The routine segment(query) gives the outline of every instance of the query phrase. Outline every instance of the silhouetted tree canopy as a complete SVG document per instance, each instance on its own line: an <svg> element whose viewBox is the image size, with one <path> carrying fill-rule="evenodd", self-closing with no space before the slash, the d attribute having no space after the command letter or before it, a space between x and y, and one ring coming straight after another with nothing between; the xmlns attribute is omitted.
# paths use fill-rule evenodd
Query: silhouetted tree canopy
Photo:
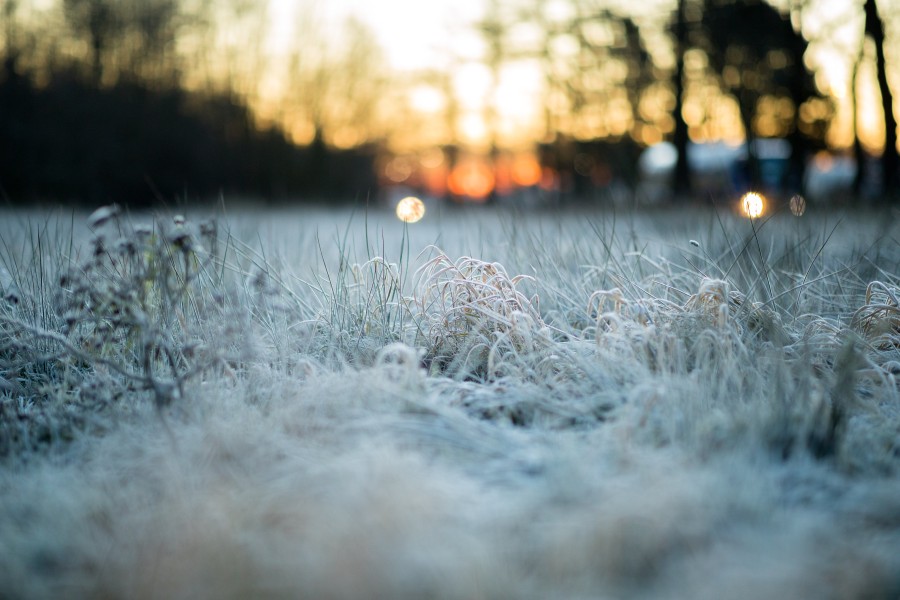
<svg viewBox="0 0 900 600"><path fill-rule="evenodd" d="M794 28L789 17L761 0L704 0L700 29L694 31L694 42L707 53L711 67L719 77L723 88L733 95L738 103L749 149L751 178L757 184L759 179L752 141L758 137L787 137L792 145L792 168L788 185L797 188L802 184L804 165L812 145L824 146L825 127L818 127L811 123L801 123L801 106L807 101L824 101L816 88L814 78L802 60L809 44Z"/></svg>
<svg viewBox="0 0 900 600"><path fill-rule="evenodd" d="M689 43L689 32L687 20L687 0L678 0L671 29L674 37L675 69L673 73L673 91L675 98L672 114L674 125L672 138L677 154L673 180L674 196L678 199L685 197L692 191L692 185L687 155L689 136L688 127L683 114L685 95L685 56Z"/></svg>
<svg viewBox="0 0 900 600"><path fill-rule="evenodd" d="M48 86L39 87L15 72L0 73L0 186L10 200L48 199L96 203L112 201L134 205L145 205L177 196L202 197L224 192L279 198L308 194L363 194L374 186L370 153L293 146L278 129L256 130L247 108L227 95L207 96L191 95L179 89L151 89L134 82L123 82L107 88L98 88L77 78L58 74Z"/></svg>
<svg viewBox="0 0 900 600"><path fill-rule="evenodd" d="M884 24L874 0L865 0L864 9L865 19L864 34L874 43L876 55L876 69L883 114L884 118L884 151L881 159L882 175L882 187L885 196L896 196L900 190L900 158L897 151L897 121L893 113L894 107L893 96L887 77L887 62L884 49L885 41L885 35Z"/></svg>
<svg viewBox="0 0 900 600"><path fill-rule="evenodd" d="M789 2L791 17L773 0L676 0L673 19L605 0L488 0L481 20L472 24L484 46L477 56L467 49L446 50L451 61L424 79L394 73L365 21L350 18L339 29L312 3L300 4L290 40L276 53L265 35L273 28L263 4L247 0L59 0L35 10L20 0L0 0L0 195L17 201L38 198L143 204L162 199L209 196L222 192L279 198L361 196L376 186L375 153L418 152L426 145L449 147L441 176L445 185L459 152L479 152L495 163L505 150L526 145L543 161L542 188L583 194L610 181L636 183L635 158L643 148L671 138L680 152L675 177L676 194L688 198L687 140L740 139L739 115L748 143L750 180L760 183L755 138L784 138L791 146L790 168L778 187L799 191L809 155L823 146L833 112L832 101L819 92L805 60L810 45L800 32L818 35L800 16L818 11L810 2ZM896 130L884 51L885 29L874 0L857 0L848 10L874 46L877 78L887 125L883 188L889 192L897 186ZM535 79L531 96L508 100L526 68ZM668 26L676 58L667 57L664 37Z"/></svg>
<svg viewBox="0 0 900 600"><path fill-rule="evenodd" d="M8 19L0 71L0 192L8 201L46 200L93 203L114 201L135 206L181 198L209 197L222 192L279 199L306 197L324 198L364 196L376 184L372 166L374 154L371 148L338 151L319 141L309 147L297 147L275 126L259 128L246 103L229 89L188 92L183 88L181 66L173 48L182 22L177 0L63 0L62 12L74 46L84 50L70 55L53 54L43 62L21 60L31 51L13 27L14 4L7 2L4 7Z"/></svg>

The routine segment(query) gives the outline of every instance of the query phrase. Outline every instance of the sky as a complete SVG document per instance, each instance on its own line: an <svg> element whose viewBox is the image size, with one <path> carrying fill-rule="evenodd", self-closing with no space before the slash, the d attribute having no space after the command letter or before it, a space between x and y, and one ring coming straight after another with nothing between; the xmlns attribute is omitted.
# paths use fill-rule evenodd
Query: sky
<svg viewBox="0 0 900 600"><path fill-rule="evenodd" d="M476 145L485 142L485 126L480 117L484 99L490 86L488 70L477 62L482 50L482 41L471 27L484 13L484 0L381 0L377 2L362 0L270 0L270 20L272 32L268 45L273 54L292 46L296 19L301 6L310 4L338 31L340 22L350 16L360 20L370 27L378 43L384 51L388 68L395 72L413 74L428 71L450 70L453 74L455 88L462 91L459 99L463 112L459 132L465 142ZM527 99L537 97L539 73L512 67L500 83L497 91L498 99L505 107L505 114L501 116L501 125L523 132L531 124L532 131L522 137L537 135L540 108ZM412 90L411 106L427 113L443 101L419 87ZM468 63L461 66L451 62L460 59Z"/></svg>
<svg viewBox="0 0 900 600"><path fill-rule="evenodd" d="M476 20L483 12L483 0L380 0L376 3L369 0L331 0L318 2L316 8L336 22L347 16L355 16L370 25L391 64L396 69L411 71L440 66L446 61L446 46L452 38L466 37L468 24ZM270 16L273 27L271 48L287 47L291 40L293 24L298 8L303 0L270 0Z"/></svg>
<svg viewBox="0 0 900 600"><path fill-rule="evenodd" d="M484 12L485 0L320 0L315 7L335 23L351 14L369 25L383 48L391 68L409 72L447 67L450 45L458 56L477 58L480 46L470 27ZM838 108L831 141L838 146L849 144L852 122L849 107L849 79L851 67L847 49L856 47L861 25L861 11L847 8L857 3L850 0L815 0L805 17L803 32L823 39L811 47L807 62L819 72L817 80L821 89L836 98ZM520 122L537 116L535 110L516 100L535 93L535 75L525 68L508 76L498 92L510 112L518 111ZM269 43L274 52L290 44L297 6L307 0L270 0L271 35ZM864 142L875 145L880 127L878 101L873 70L864 65L862 71L863 87L860 91L861 110ZM620 5L640 19L665 18L674 5L674 0L646 0L638 3L621 0L610 0L609 5ZM472 111L484 95L486 83L484 69L473 68L459 74L460 86L471 91L469 100ZM900 11L900 0L878 0L882 11L890 19ZM474 117L467 127L472 140L478 137L479 125ZM900 88L900 69L894 69L893 87ZM791 0L774 0L775 5L785 8ZM553 0L546 2L552 11Z"/></svg>
<svg viewBox="0 0 900 600"><path fill-rule="evenodd" d="M461 119L461 134L465 141L475 142L484 135L485 127L480 116L490 88L490 75L484 65L477 64L478 55L483 47L472 26L484 13L487 0L269 0L269 31L264 45L273 57L303 45L297 37L296 24L300 6L310 6L323 17L328 29L337 32L343 19L351 15L369 26L386 56L385 69L414 74L425 70L454 70L455 88L461 91L460 102L465 113ZM836 99L837 111L830 140L835 146L846 146L851 142L852 123L849 82L853 49L857 48L862 25L861 0L809 0L804 19L804 35L822 40L812 44L807 57L809 66L816 70L819 89ZM541 95L542 78L533 66L519 65L505 73L496 90L495 101L507 130L530 135L539 130L543 108L537 100ZM863 143L871 148L877 145L882 125L873 64L870 60L861 70L862 84L859 93ZM676 0L606 0L606 5L632 15L640 22L663 22L671 13ZM877 0L882 13L888 20L888 34L900 41L900 0ZM890 48L892 88L900 89L900 43L894 42ZM671 61L667 40L659 33L649 37L662 66ZM414 89L413 107L427 111L437 99ZM283 83L283 75L273 71L263 88L271 90ZM567 0L547 0L542 4L546 11L561 10ZM61 0L30 0L33 8L53 5ZM450 64L454 56L471 62L461 67ZM793 0L772 0L775 5L785 9Z"/></svg>

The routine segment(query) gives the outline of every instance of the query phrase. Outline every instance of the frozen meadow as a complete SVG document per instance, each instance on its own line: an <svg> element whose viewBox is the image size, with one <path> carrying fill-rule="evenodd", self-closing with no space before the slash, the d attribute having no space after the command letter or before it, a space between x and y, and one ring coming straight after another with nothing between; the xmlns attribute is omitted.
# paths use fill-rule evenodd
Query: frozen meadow
<svg viewBox="0 0 900 600"><path fill-rule="evenodd" d="M898 598L900 588L900 214L788 212L750 222L726 210L551 212L450 211L434 206L417 224L405 225L384 211L217 211L208 214L2 213L0 222L0 598L834 598Z"/></svg>

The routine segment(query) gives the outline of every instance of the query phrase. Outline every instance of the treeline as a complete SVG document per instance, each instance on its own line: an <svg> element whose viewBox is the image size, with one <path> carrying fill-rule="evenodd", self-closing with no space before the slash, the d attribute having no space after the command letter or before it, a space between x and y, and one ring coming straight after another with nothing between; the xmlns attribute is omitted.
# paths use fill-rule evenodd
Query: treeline
<svg viewBox="0 0 900 600"><path fill-rule="evenodd" d="M671 197L690 200L704 191L687 160L689 143L740 137L746 142L741 177L753 189L772 182L759 149L775 147L770 140L784 141L789 147L787 163L774 184L785 196L804 191L809 163L818 152L829 147L830 127L839 107L834 92L823 85L826 66L809 50L828 48L834 53L846 53L854 74L847 90L852 105L854 150L859 167L855 187L858 196L864 187L887 202L900 196L896 120L885 55L886 31L883 13L873 0L848 3L825 14L817 3L762 0L667 0L655 11L637 11L624 4L584 0L558 0L550 10L544 0L485 0L485 15L476 27L486 49L482 61L491 75L489 97L498 93L505 69L524 61L539 65L544 79L539 100L544 113L544 140L555 140L542 154L547 165L574 168L566 155L577 155L570 140L616 143L631 139L644 148L665 140L673 144L678 155ZM869 136L869 148L860 143L860 64L875 71L885 131ZM492 142L501 138L503 113L487 105L483 116ZM880 169L865 170L876 165L870 154L880 154ZM858 38L838 43L836 32ZM880 170L874 185L862 185Z"/></svg>
<svg viewBox="0 0 900 600"><path fill-rule="evenodd" d="M336 151L320 143L298 148L277 128L257 129L248 108L229 95L192 94L177 87L155 89L136 81L120 81L110 87L97 87L75 75L57 74L45 85L39 86L7 60L0 75L0 185L6 200L15 203L42 200L90 203L115 201L139 206L180 197L206 198L221 192L231 195L250 194L274 200L317 197L350 198L373 185L372 153L365 150Z"/></svg>
<svg viewBox="0 0 900 600"><path fill-rule="evenodd" d="M636 156L645 147L672 141L678 157L671 197L689 199L704 191L687 165L688 143L742 137L746 142L748 185L760 186L765 158L755 150L774 138L790 145L790 164L776 186L790 192L802 192L810 159L828 145L836 98L817 84L810 47L830 44L831 30L855 22L860 39L841 51L854 53L851 98L860 191L871 152L883 146L877 189L884 197L900 197L896 123L884 49L886 28L874 0L862 0L837 11L818 29L804 25L821 20L812 2L790 2L786 12L767 0L666 0L659 14L610 8L616 3L575 0L558 0L551 11L543 0L486 0L483 18L472 25L484 48L480 56L462 56L447 48L447 65L402 77L390 71L370 29L350 18L339 31L325 25L314 3L300 3L291 43L274 57L266 45L271 26L266 3L241 0L55 0L42 9L21 0L0 0L0 196L16 202L40 199L141 204L178 197L201 198L223 193L277 199L363 197L375 186L376 153L415 145L446 148L447 169L454 168L455 147L465 151L468 124L484 128L481 152L496 158L505 149L531 143L544 168L580 195L610 179L634 186ZM521 140L521 126L498 101L512 72L537 67L539 82L532 95L516 100L535 104L532 140ZM883 144L861 145L858 95L863 67L875 70L884 123ZM461 89L458 74L472 66L485 75L484 89ZM413 97L421 91L436 108L414 109ZM300 132L313 141L298 147L284 131Z"/></svg>

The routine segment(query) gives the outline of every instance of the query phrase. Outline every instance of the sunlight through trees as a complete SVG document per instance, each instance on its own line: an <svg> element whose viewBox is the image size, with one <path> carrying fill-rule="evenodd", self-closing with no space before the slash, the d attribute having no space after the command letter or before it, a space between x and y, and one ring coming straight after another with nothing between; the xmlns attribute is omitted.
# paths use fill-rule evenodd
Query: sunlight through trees
<svg viewBox="0 0 900 600"><path fill-rule="evenodd" d="M891 76L896 10L870 0L829 8L804 0L656 0L638 5L617 0L489 0L457 11L452 24L435 3L433 20L405 20L401 0L365 10L352 4L276 0L263 4L242 0L48 0L38 3L0 0L3 18L0 77L0 153L9 157L0 182L11 195L55 194L74 173L116 173L164 196L197 180L214 181L214 172L199 178L205 142L235 153L210 168L232 173L246 169L246 189L300 190L318 178L341 182L346 164L361 164L372 179L397 180L377 166L408 155L414 171L401 182L429 181L428 190L467 190L464 195L480 199L521 184L509 175L516 155L539 161L527 184L566 193L613 185L635 186L637 154L664 141L675 144L674 194L685 198L692 187L688 146L708 143L745 144L746 176L733 185L774 185L790 193L803 191L808 166L818 151L852 152L858 194L891 196L898 186L897 127ZM185 147L185 176L172 166L171 177L153 163L168 161L130 148L131 139L147 147ZM764 175L757 140L786 140L784 173ZM103 113L144 114L156 124L101 126ZM63 154L42 149L59 135L92 166L79 166ZM428 61L398 63L396 49L408 37ZM438 152L445 158L441 167L422 167L418 158ZM102 196L104 185L84 182L77 196ZM213 130L187 145L175 132ZM356 157L339 167L331 158L343 152ZM119 158L142 162L138 165L102 166ZM155 145L133 131L146 129L160 140ZM205 126L176 125L175 113ZM100 150L95 158L86 141L89 130ZM51 169L43 162L51 153L59 163Z"/></svg>

